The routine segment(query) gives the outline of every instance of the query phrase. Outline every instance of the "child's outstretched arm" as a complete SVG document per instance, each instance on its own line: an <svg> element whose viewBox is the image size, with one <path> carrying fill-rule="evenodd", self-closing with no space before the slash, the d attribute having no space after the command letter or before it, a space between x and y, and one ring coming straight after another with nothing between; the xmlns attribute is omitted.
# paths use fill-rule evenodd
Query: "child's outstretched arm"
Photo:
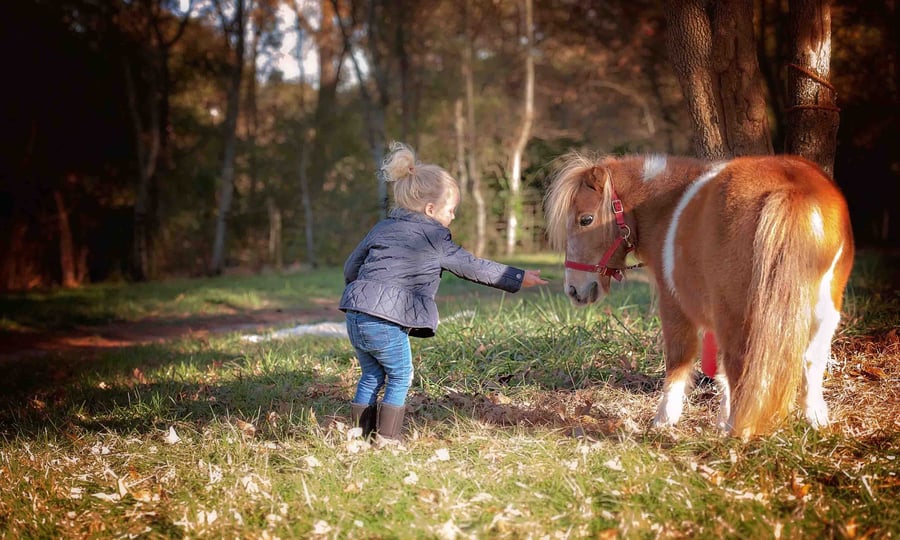
<svg viewBox="0 0 900 540"><path fill-rule="evenodd" d="M548 281L541 278L540 275L541 270L525 270L523 279L522 284L522 288L526 288L540 285L544 285L548 284Z"/></svg>
<svg viewBox="0 0 900 540"><path fill-rule="evenodd" d="M444 229L443 236L433 243L443 245L443 255L441 259L441 268L447 270L464 279L510 292L515 292L523 288L549 283L540 277L540 271L527 270L502 264L491 260L476 257L452 241L449 230Z"/></svg>

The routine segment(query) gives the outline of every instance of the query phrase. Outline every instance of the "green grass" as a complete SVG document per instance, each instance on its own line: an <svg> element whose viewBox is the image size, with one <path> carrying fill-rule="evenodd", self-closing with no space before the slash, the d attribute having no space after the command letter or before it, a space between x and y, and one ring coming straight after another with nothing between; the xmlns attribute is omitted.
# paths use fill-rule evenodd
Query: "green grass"
<svg viewBox="0 0 900 540"><path fill-rule="evenodd" d="M548 288L505 295L446 275L440 293L443 322L435 339L413 340L416 375L409 401L405 448L375 449L348 438L346 421L357 374L350 345L342 339L307 337L250 344L234 334L98 353L92 356L58 354L7 363L0 391L0 534L8 537L485 538L633 538L666 537L731 538L885 538L900 534L900 425L898 421L898 347L889 334L900 323L895 290L883 280L884 264L858 265L847 299L848 316L836 346L836 365L826 383L826 398L836 415L834 428L816 433L794 418L775 434L746 443L719 436L713 427L718 399L714 388L703 384L693 392L678 428L662 431L648 429L658 399L663 371L660 332L648 285L635 281L617 288L605 303L574 310L562 296L559 258L534 258L515 262L540 269L555 282ZM292 276L188 281L134 288L110 287L77 291L81 302L69 303L57 293L42 298L20 298L18 324L50 318L58 329L68 320L125 319L208 310L211 298L227 298L234 309L316 304L303 294L335 302L343 284L339 269L328 269ZM866 363L881 366L883 378L861 376Z"/></svg>
<svg viewBox="0 0 900 540"><path fill-rule="evenodd" d="M329 268L280 275L274 274L246 277L227 276L198 279L176 279L159 282L134 284L118 283L95 285L74 289L0 296L0 331L47 330L59 330L81 325L96 325L114 321L133 321L150 318L159 319L172 319L209 314L219 314L262 309L308 309L331 302L341 293L343 282L339 269Z"/></svg>

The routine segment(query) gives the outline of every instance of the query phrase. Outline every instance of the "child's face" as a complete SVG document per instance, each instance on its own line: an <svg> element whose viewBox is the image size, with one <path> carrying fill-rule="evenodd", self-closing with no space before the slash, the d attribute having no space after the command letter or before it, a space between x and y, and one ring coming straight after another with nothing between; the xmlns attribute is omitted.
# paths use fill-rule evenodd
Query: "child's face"
<svg viewBox="0 0 900 540"><path fill-rule="evenodd" d="M445 194L442 200L437 203L430 203L426 205L425 213L446 227L449 227L450 223L455 219L455 210L459 202L459 194L454 190L448 190Z"/></svg>

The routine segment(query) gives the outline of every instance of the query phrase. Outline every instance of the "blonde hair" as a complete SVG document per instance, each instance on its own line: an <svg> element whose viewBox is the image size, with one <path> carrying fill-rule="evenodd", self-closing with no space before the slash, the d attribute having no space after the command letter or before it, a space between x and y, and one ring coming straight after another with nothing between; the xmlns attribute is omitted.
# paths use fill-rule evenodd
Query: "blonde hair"
<svg viewBox="0 0 900 540"><path fill-rule="evenodd" d="M449 190L459 191L456 182L448 172L439 166L419 162L411 148L401 142L393 142L390 148L390 152L385 158L381 168L385 181L393 183L393 189L395 206L421 212L428 203L439 203Z"/></svg>

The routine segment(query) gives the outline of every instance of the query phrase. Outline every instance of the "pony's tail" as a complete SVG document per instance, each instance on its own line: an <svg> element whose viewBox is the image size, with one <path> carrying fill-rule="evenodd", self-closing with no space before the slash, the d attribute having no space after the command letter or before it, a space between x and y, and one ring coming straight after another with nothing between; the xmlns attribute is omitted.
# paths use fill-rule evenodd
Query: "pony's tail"
<svg viewBox="0 0 900 540"><path fill-rule="evenodd" d="M799 193L773 192L765 199L754 239L750 302L745 316L746 326L749 331L742 372L733 391L733 420L732 433L745 439L770 430L787 416L796 398L802 376L803 356L809 342L812 317L811 303L814 293L815 281L814 270L815 248L811 249L809 220L800 218L806 213L804 201Z"/></svg>

